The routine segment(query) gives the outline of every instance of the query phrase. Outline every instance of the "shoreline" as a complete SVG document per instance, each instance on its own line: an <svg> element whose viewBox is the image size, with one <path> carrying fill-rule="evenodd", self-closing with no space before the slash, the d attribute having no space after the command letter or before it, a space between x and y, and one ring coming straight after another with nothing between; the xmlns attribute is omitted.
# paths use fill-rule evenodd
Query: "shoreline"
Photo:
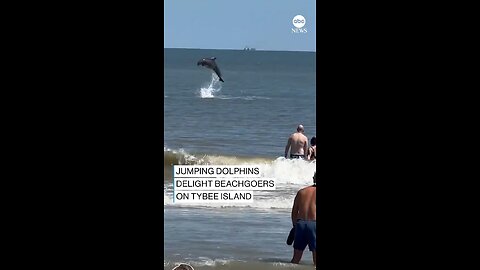
<svg viewBox="0 0 480 270"><path fill-rule="evenodd" d="M164 264L169 267L181 263L188 263L196 269L286 269L303 269L308 266L310 270L313 265L311 252L306 251L300 265L291 264L290 260L293 253L293 248L285 243L286 239L291 228L290 211L252 211L252 209L245 209L245 211L230 211L233 209L194 209L168 208L164 215L165 222L164 233L164 246L169 247L164 250ZM214 224L222 224L222 226L212 230Z"/></svg>

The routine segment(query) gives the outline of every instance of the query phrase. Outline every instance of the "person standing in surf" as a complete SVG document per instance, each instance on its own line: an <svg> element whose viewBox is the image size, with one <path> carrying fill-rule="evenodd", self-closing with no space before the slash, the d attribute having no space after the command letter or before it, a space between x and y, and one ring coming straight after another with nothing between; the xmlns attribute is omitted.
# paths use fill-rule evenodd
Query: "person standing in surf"
<svg viewBox="0 0 480 270"><path fill-rule="evenodd" d="M303 125L299 124L297 128L297 132L293 133L289 138L287 144L285 148L285 158L287 158L289 150L290 150L290 158L302 158L307 159L308 150L308 138L302 133L304 133L304 129Z"/></svg>
<svg viewBox="0 0 480 270"><path fill-rule="evenodd" d="M292 224L295 230L294 241L293 245L294 249L293 257L291 263L299 264L307 244L312 253L314 266L316 266L316 171L313 177L314 184L298 191L294 201L291 214Z"/></svg>
<svg viewBox="0 0 480 270"><path fill-rule="evenodd" d="M314 136L311 138L310 145L311 145L308 150L307 160L316 160L316 136Z"/></svg>

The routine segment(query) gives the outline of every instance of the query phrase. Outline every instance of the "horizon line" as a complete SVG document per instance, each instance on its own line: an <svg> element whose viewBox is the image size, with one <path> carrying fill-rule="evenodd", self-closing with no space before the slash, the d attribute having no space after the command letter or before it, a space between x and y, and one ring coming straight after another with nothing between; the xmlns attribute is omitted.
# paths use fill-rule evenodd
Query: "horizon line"
<svg viewBox="0 0 480 270"><path fill-rule="evenodd" d="M179 47L164 47L164 49L183 49L202 50L227 50L244 51L244 49L232 48L197 48ZM256 49L255 47L255 51L262 51L281 52L311 52L316 53L316 51L304 50L282 50L264 49ZM248 47L251 48L253 47Z"/></svg>

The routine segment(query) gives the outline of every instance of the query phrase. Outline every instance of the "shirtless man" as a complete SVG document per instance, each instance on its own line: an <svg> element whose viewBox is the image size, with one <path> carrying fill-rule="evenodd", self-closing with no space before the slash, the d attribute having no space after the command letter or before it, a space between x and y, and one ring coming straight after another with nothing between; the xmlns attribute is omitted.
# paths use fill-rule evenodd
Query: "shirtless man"
<svg viewBox="0 0 480 270"><path fill-rule="evenodd" d="M295 228L295 238L293 246L294 250L293 256L291 263L298 264L302 258L303 252L308 243L309 249L312 253L314 265L316 266L316 172L313 177L313 185L302 189L297 192L291 214L292 223Z"/></svg>
<svg viewBox="0 0 480 270"><path fill-rule="evenodd" d="M297 130L297 132L292 134L289 138L287 144L285 148L285 157L286 159L289 151L290 149L290 158L302 158L307 159L308 150L308 138L302 133L304 133L304 129L303 125L298 125Z"/></svg>

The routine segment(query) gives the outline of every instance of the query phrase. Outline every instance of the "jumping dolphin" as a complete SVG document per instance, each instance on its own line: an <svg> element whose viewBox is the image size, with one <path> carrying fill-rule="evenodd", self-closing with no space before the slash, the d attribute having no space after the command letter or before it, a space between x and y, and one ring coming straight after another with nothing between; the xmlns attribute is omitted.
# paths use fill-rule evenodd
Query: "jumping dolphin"
<svg viewBox="0 0 480 270"><path fill-rule="evenodd" d="M197 62L197 66L201 65L207 68L211 69L216 73L219 78L221 82L225 82L224 81L221 76L221 73L215 61L216 57L212 57L208 59L204 58L200 60Z"/></svg>

